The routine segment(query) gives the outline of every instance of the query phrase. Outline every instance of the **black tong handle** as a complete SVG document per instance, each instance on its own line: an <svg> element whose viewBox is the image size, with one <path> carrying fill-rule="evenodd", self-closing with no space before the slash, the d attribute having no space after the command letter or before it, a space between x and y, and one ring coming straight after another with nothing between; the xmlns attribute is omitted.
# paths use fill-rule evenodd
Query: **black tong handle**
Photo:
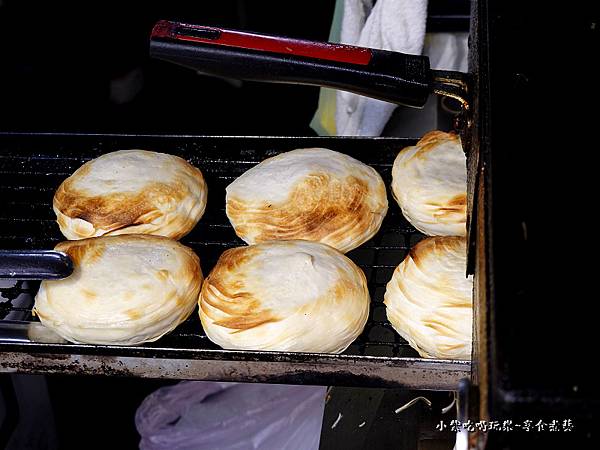
<svg viewBox="0 0 600 450"><path fill-rule="evenodd" d="M252 33L164 21L160 21L155 26L151 34L150 53L152 57L185 66L206 74L239 79L324 86L348 91L382 100L414 107L423 107L433 90L433 80L428 57L343 45L299 40Z"/></svg>
<svg viewBox="0 0 600 450"><path fill-rule="evenodd" d="M54 251L38 250L0 250L0 278L10 278L22 280L30 280L59 279L68 277L73 271L73 264L71 259L66 254Z"/></svg>

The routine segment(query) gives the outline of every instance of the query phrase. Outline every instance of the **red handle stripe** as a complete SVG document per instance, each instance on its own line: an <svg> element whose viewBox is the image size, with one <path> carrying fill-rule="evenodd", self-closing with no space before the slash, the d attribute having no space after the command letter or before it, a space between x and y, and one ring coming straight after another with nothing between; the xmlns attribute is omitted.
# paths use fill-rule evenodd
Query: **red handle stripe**
<svg viewBox="0 0 600 450"><path fill-rule="evenodd" d="M293 56L299 56L360 65L368 65L372 57L370 49L340 44L324 43L264 35L240 31L224 30L218 28L184 24L167 21L160 21L154 27L151 37L226 46Z"/></svg>

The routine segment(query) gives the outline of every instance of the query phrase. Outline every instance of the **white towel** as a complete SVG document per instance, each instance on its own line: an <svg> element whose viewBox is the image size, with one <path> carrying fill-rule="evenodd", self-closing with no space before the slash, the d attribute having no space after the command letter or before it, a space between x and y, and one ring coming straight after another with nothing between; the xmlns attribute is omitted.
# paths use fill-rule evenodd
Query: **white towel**
<svg viewBox="0 0 600 450"><path fill-rule="evenodd" d="M378 0L373 7L373 0L344 0L344 13L342 21L341 40L344 43L411 54L422 54L425 35L427 10L427 0ZM346 92L338 91L336 102L336 126L338 135L379 135L396 106L392 104Z"/></svg>
<svg viewBox="0 0 600 450"><path fill-rule="evenodd" d="M428 56L430 60L430 65L432 69L467 72L468 68L468 32L437 32L435 33L427 33L423 50L423 54Z"/></svg>

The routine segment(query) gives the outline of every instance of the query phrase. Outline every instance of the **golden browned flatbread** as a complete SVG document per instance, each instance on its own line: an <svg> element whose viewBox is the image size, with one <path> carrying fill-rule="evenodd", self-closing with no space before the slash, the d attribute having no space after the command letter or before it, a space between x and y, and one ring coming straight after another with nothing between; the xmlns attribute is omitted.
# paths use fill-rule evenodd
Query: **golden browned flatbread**
<svg viewBox="0 0 600 450"><path fill-rule="evenodd" d="M207 188L201 172L186 161L173 155L140 150L124 150L106 154L84 164L60 185L54 197L53 206L62 233L68 239L80 239L105 235L136 234L155 234L178 239L191 231L203 214L206 206Z"/></svg>
<svg viewBox="0 0 600 450"><path fill-rule="evenodd" d="M457 134L434 131L427 134L414 146L403 149L394 161L392 173L392 192L402 210L403 214L414 227L426 234L435 236L439 235L466 236L467 179L466 158Z"/></svg>
<svg viewBox="0 0 600 450"><path fill-rule="evenodd" d="M200 316L204 330L212 341L226 349L266 350L339 353L344 350L363 330L369 313L369 294L364 274L352 261L330 246L316 242L294 240L290 241L278 241L231 249L225 251L203 285L200 297Z"/></svg>
<svg viewBox="0 0 600 450"><path fill-rule="evenodd" d="M472 294L473 284L472 277L466 277L466 265L467 253L465 237L431 237L420 242L413 248L405 259L395 270L392 278L387 285L384 302L387 308L387 317L398 333L424 357L470 360L471 356L472 334Z"/></svg>
<svg viewBox="0 0 600 450"><path fill-rule="evenodd" d="M293 150L265 160L242 175L227 187L226 212L238 236L250 244L276 240L300 239L323 242L345 253L372 238L379 229L388 207L385 186L379 174L371 167L347 155L323 148Z"/></svg>
<svg viewBox="0 0 600 450"><path fill-rule="evenodd" d="M74 273L66 279L43 281L36 297L34 311L44 325L71 342L97 344L133 345L156 340L173 329L190 315L196 305L203 278L198 257L192 250L173 240L161 236L143 235L121 235L62 242L54 249L67 253L74 262Z"/></svg>

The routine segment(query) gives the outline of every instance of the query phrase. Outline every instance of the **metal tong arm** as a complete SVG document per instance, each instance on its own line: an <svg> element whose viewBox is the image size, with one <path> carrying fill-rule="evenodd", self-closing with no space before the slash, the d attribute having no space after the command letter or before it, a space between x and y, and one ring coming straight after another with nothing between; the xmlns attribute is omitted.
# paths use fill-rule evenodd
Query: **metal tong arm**
<svg viewBox="0 0 600 450"><path fill-rule="evenodd" d="M44 250L0 250L0 278L10 278L22 280L30 280L59 279L68 277L73 271L73 263L69 256L64 253L60 252Z"/></svg>
<svg viewBox="0 0 600 450"><path fill-rule="evenodd" d="M423 107L433 90L433 80L428 57L345 45L293 39L247 32L164 21L159 21L151 33L150 53L152 57L182 65L203 73L222 77L273 82L324 86L348 91L382 100L419 108Z"/></svg>

